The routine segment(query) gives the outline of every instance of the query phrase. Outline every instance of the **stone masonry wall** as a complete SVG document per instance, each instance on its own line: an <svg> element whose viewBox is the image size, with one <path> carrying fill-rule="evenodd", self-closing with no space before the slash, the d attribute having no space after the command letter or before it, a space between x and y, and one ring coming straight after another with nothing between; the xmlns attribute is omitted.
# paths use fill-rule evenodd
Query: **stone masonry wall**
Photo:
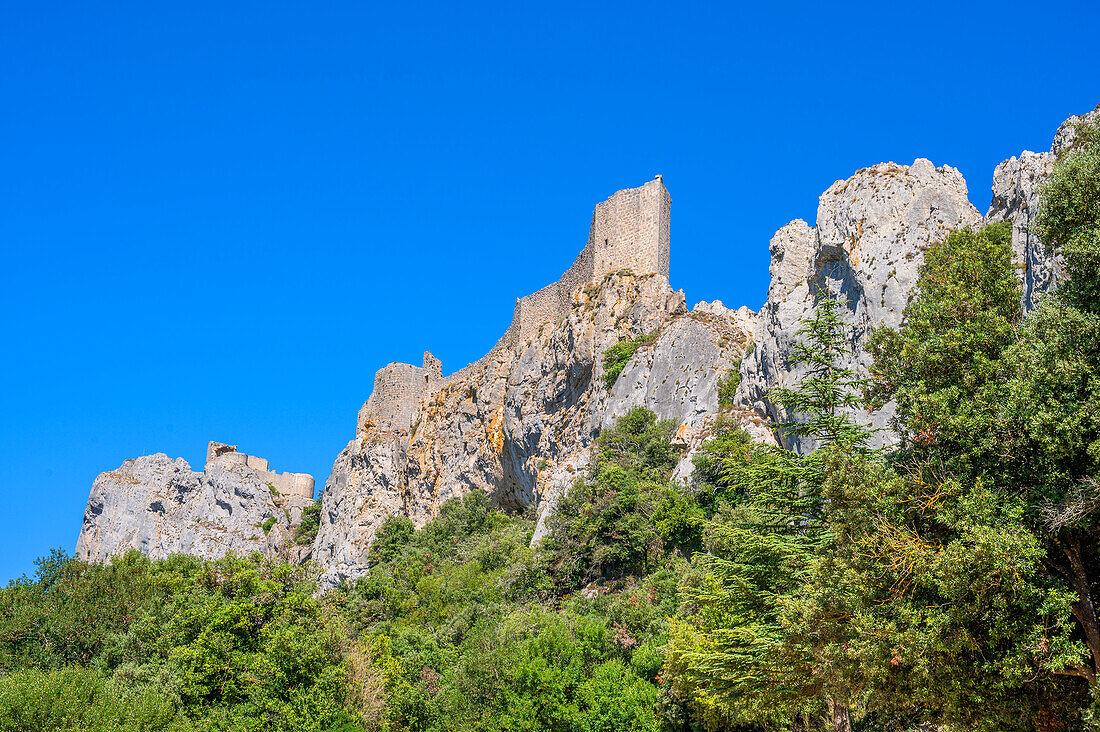
<svg viewBox="0 0 1100 732"><path fill-rule="evenodd" d="M373 392L364 407L360 410L359 429L363 429L367 422L373 422L376 428L383 430L409 430L414 422L418 411L419 400L428 390L432 380L432 373L421 367L394 362L376 372Z"/></svg>
<svg viewBox="0 0 1100 732"><path fill-rule="evenodd" d="M518 300L513 315L513 322L517 330L517 341L522 344L534 338L543 324L554 323L566 316L569 309L568 304L572 289L567 296L560 283L556 282Z"/></svg>
<svg viewBox="0 0 1100 732"><path fill-rule="evenodd" d="M562 276L557 283L563 292L565 301L571 301L573 292L579 287L595 280L593 264L594 257L592 243L591 225L588 243L577 257L572 265Z"/></svg>
<svg viewBox="0 0 1100 732"><path fill-rule="evenodd" d="M243 465L254 471L261 482L271 484L279 494L288 494L313 498L315 483L313 476L302 473L280 473L270 470L267 459L238 452L236 446L212 441L208 444L205 472L215 462L227 465Z"/></svg>
<svg viewBox="0 0 1100 732"><path fill-rule="evenodd" d="M669 276L670 197L660 177L641 187L619 191L596 207L590 231L589 246L593 253L593 279L598 279L609 273L628 268L637 274L655 273Z"/></svg>

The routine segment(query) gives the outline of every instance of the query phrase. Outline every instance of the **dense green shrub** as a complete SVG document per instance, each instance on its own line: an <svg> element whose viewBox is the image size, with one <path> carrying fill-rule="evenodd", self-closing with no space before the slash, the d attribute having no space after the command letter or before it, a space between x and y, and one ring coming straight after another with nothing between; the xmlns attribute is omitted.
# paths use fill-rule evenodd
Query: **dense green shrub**
<svg viewBox="0 0 1100 732"><path fill-rule="evenodd" d="M313 503L307 506L303 509L300 521L294 533L295 542L299 545L310 545L314 540L319 530L321 509L321 502L319 498Z"/></svg>
<svg viewBox="0 0 1100 732"><path fill-rule="evenodd" d="M28 732L32 730L71 730L85 732L115 732L119 730L141 730L145 732L173 732L193 729L192 724L178 709L178 700L170 690L156 683L133 685L122 679L107 680L101 673L88 669L70 667L50 671L24 670L0 678L0 732Z"/></svg>
<svg viewBox="0 0 1100 732"><path fill-rule="evenodd" d="M32 689L58 695L49 705L72 717L68 722L51 717L44 724L62 729L174 729L184 724L252 727L260 723L272 730L326 730L333 725L358 719L345 706L350 684L346 662L351 644L330 600L315 597L315 570L265 560L258 554L209 562L178 556L154 562L133 550L107 565L92 565L55 553L40 565L38 580L22 579L0 591L0 696L15 719L38 713ZM46 675L27 676L37 669Z"/></svg>
<svg viewBox="0 0 1100 732"><path fill-rule="evenodd" d="M727 408L733 406L735 401L736 392L741 380L739 365L729 369L725 375L721 377L718 383L718 403L720 407Z"/></svg>
<svg viewBox="0 0 1100 732"><path fill-rule="evenodd" d="M603 365L604 369L603 378L606 385L609 389L613 387L622 371L639 347L652 343L656 340L658 333L656 332L642 335L634 339L623 339L606 350L603 356Z"/></svg>
<svg viewBox="0 0 1100 732"><path fill-rule="evenodd" d="M665 541L680 531L679 522L670 516L662 524L661 508L680 509L667 495L669 478L678 458L678 452L669 444L674 425L667 422L658 422L654 414L642 408L636 408L620 419L614 427L603 431L597 441L598 451L589 478L578 480L561 501L548 522L549 534L542 544L550 559L550 571L561 587L570 589L599 578L644 573L655 566L664 552ZM661 528L671 533L662 537Z"/></svg>

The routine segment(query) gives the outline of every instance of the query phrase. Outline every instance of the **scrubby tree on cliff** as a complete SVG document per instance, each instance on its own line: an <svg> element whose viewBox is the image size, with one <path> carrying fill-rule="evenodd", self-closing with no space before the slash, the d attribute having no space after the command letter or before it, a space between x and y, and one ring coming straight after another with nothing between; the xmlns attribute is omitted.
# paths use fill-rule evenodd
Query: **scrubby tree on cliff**
<svg viewBox="0 0 1100 732"><path fill-rule="evenodd" d="M559 586L572 589L602 577L645 574L655 566L667 543L674 543L684 532L680 521L670 521L669 479L678 459L678 451L669 444L674 425L666 421L658 421L654 413L644 408L634 408L612 427L604 430L597 439L597 452L591 474L575 482L548 520L549 532L542 545L548 559L549 570Z"/></svg>

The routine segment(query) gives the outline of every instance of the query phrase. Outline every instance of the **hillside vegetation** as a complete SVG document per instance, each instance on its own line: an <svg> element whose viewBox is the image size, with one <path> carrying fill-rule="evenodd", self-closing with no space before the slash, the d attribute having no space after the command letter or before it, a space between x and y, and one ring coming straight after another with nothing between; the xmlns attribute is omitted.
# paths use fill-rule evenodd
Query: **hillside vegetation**
<svg viewBox="0 0 1100 732"><path fill-rule="evenodd" d="M771 395L797 419L778 428L815 440L809 455L754 444L730 422L719 422L687 485L670 479L680 453L671 445L672 426L637 408L599 436L597 459L549 518L549 535L532 549L533 518L503 513L479 492L443 505L437 518L419 530L400 516L388 519L374 539L369 577L317 596L317 569L267 562L258 555L206 561L181 556L152 562L134 551L105 566L89 565L57 552L39 561L38 574L0 589L0 730L555 730L585 732L636 730L914 730L928 723L949 730L1075 730L1100 728L1100 620L1096 611L1100 557L1100 135L1082 129L1076 148L1060 158L1045 189L1035 232L1064 258L1064 280L1023 318L1007 224L956 231L928 251L902 329L875 332L869 378L836 366L849 340L836 314L845 304L822 290L794 355L807 367L801 385ZM898 445L878 451L851 413L895 402Z"/></svg>

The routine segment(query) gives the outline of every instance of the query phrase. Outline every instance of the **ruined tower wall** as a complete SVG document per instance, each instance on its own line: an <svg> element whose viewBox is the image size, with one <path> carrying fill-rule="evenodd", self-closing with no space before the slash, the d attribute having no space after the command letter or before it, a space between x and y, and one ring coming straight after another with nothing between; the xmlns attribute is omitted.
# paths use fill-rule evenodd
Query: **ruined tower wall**
<svg viewBox="0 0 1100 732"><path fill-rule="evenodd" d="M429 390L432 380L432 372L421 367L394 362L384 367L376 372L372 394L360 412L358 429L362 430L367 422L373 422L376 428L384 430L409 430L414 422L418 411L419 400Z"/></svg>
<svg viewBox="0 0 1100 732"><path fill-rule="evenodd" d="M596 207L589 236L589 246L593 253L593 279L601 279L604 275L628 268L637 274L657 273L669 277L669 248L671 199L661 179L655 179L638 188L619 191Z"/></svg>
<svg viewBox="0 0 1100 732"><path fill-rule="evenodd" d="M204 471L215 461L225 465L242 465L254 471L262 482L270 484L280 494L290 494L313 498L315 481L312 475L300 473L278 473L270 469L267 459L239 452L236 446L212 441L208 445L206 466Z"/></svg>
<svg viewBox="0 0 1100 732"><path fill-rule="evenodd" d="M314 479L311 475L298 473L272 473L270 481L278 492L282 494L292 494L313 498L315 483Z"/></svg>

